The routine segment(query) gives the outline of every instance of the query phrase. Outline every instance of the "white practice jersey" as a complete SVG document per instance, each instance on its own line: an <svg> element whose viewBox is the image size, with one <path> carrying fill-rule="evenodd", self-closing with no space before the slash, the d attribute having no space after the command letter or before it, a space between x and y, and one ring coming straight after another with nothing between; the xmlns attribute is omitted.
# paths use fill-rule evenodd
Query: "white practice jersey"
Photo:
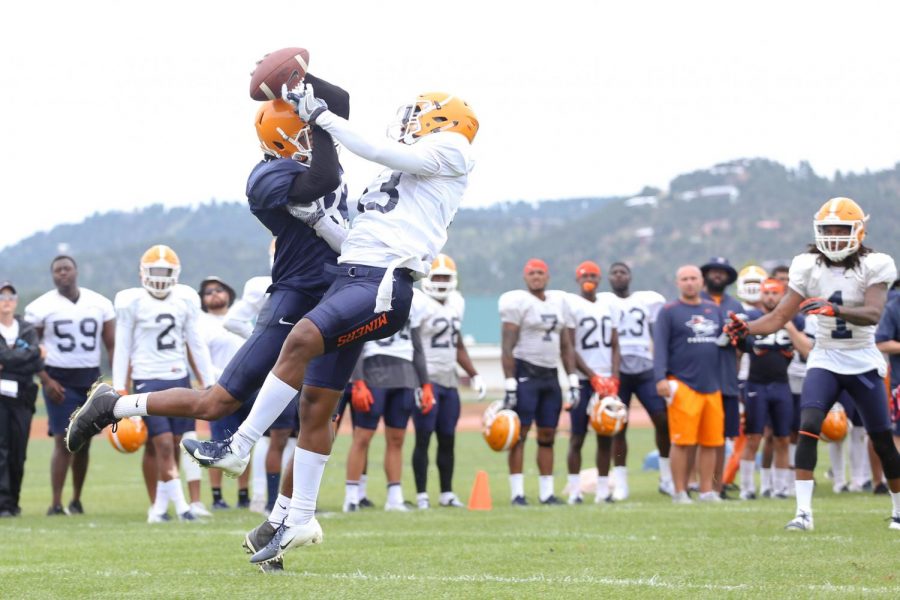
<svg viewBox="0 0 900 600"><path fill-rule="evenodd" d="M455 290L442 303L416 288L414 294L422 297L422 310L420 316L420 335L426 359L428 372L430 381L446 387L457 388L459 384L456 366L457 360L457 350L465 306L464 298Z"/></svg>
<svg viewBox="0 0 900 600"><path fill-rule="evenodd" d="M188 375L187 347L190 351L204 384L211 385L215 380L208 349L199 332L200 299L196 291L186 285L176 284L164 299L155 298L142 288L133 288L121 291L116 295L114 303L116 311L116 348L113 365L113 384L116 389L125 389L129 365L132 380L171 380L180 379Z"/></svg>
<svg viewBox="0 0 900 600"><path fill-rule="evenodd" d="M47 352L45 362L49 367L64 368L91 368L100 366L103 323L115 319L115 313L112 302L103 296L89 289L81 287L78 300L74 303L54 289L37 298L25 308L25 319L35 327L43 329L42 343Z"/></svg>
<svg viewBox="0 0 900 600"><path fill-rule="evenodd" d="M792 394L800 394L802 389L803 382L805 378L807 369L807 362L801 358L799 351L795 351L792 361L789 363L787 372ZM814 342L817 330L816 321L817 315L807 315L805 318L805 324L803 333Z"/></svg>
<svg viewBox="0 0 900 600"><path fill-rule="evenodd" d="M355 219L347 237L342 246L338 262L387 267L392 264L411 269L421 275L427 274L430 265L447 241L447 230L457 211L468 183L468 174L473 167L470 144L464 136L453 131L424 136L411 147L428 158L428 173L414 174L387 169L367 187L358 203L360 213Z"/></svg>
<svg viewBox="0 0 900 600"><path fill-rule="evenodd" d="M223 324L227 330L244 338L248 338L252 332L255 321L268 297L268 289L272 283L271 276L260 276L249 279L244 286L242 296L230 307Z"/></svg>
<svg viewBox="0 0 900 600"><path fill-rule="evenodd" d="M204 312L200 312L198 326L202 340L208 348L216 379L222 373L232 358L244 343L244 338L225 329L226 315L219 316Z"/></svg>
<svg viewBox="0 0 900 600"><path fill-rule="evenodd" d="M424 301L424 295L414 293L408 320L401 329L389 337L382 339L369 341L364 344L362 352L362 360L376 355L391 356L413 362L414 350L410 330L420 326Z"/></svg>
<svg viewBox="0 0 900 600"><path fill-rule="evenodd" d="M587 366L598 375L608 378L612 373L612 333L617 330L621 315L617 307L606 298L599 297L592 302L577 294L567 294L566 297L575 335L575 350ZM585 373L580 373L581 378L586 379Z"/></svg>
<svg viewBox="0 0 900 600"><path fill-rule="evenodd" d="M610 292L599 293L597 298L612 303L618 307L621 317L618 328L619 343L622 356L635 356L652 362L653 355L651 345L652 338L649 326L656 321L659 311L665 303L665 298L657 292L651 291L636 291L625 298L621 298Z"/></svg>
<svg viewBox="0 0 900 600"><path fill-rule="evenodd" d="M518 340L513 350L514 358L545 368L556 368L560 360L560 333L565 329L574 326L566 299L567 293L559 290L545 290L545 301L540 300L527 290L512 290L501 295L498 302L501 322L519 326Z"/></svg>
<svg viewBox="0 0 900 600"><path fill-rule="evenodd" d="M852 270L826 266L816 254L806 253L797 256L793 259L790 269L790 288L805 298L821 297L841 306L856 307L863 305L865 292L869 287L881 283L891 285L897 277L897 271L893 259L888 255L873 252L861 257L860 265ZM821 368L842 374L857 374L877 369L882 378L886 373L886 364L880 351L876 348L874 337L876 326L861 326L852 324L840 318L818 315L815 345L807 361L807 368Z"/></svg>

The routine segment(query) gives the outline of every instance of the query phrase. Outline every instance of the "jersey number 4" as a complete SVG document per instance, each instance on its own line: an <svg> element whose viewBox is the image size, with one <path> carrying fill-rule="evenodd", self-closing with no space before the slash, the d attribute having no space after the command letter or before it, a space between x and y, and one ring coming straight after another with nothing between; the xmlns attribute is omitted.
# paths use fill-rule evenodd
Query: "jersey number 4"
<svg viewBox="0 0 900 600"><path fill-rule="evenodd" d="M831 333L831 337L837 339L847 339L852 338L852 331L848 328L845 320L835 317L835 328ZM842 305L842 291L835 291L828 299L829 302L838 305Z"/></svg>

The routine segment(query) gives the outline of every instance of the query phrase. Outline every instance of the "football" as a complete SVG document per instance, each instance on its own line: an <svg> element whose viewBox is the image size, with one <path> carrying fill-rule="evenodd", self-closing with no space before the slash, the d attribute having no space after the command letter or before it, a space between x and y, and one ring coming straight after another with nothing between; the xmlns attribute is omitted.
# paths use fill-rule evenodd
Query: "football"
<svg viewBox="0 0 900 600"><path fill-rule="evenodd" d="M120 420L117 425L115 432L111 427L107 429L107 436L113 448L122 453L131 453L135 452L143 446L147 439L148 435L147 429L143 421L140 417L128 417Z"/></svg>
<svg viewBox="0 0 900 600"><path fill-rule="evenodd" d="M253 100L266 101L280 98L282 85L287 85L289 89L302 81L308 69L309 53L307 49L296 47L279 49L266 55L257 62L255 70L251 74L250 95Z"/></svg>

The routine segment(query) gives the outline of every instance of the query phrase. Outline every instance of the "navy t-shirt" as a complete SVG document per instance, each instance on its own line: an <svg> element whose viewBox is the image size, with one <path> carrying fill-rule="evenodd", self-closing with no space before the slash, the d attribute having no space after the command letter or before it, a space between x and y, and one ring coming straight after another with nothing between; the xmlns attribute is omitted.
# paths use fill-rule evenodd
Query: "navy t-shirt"
<svg viewBox="0 0 900 600"><path fill-rule="evenodd" d="M738 365L736 348L730 344L719 349L722 354L720 362L720 373L721 389L723 396L738 396L739 392L738 385ZM745 310L740 302L727 294L723 294L718 302L705 291L701 293L701 298L717 304L726 320L730 311L736 314L744 314Z"/></svg>
<svg viewBox="0 0 900 600"><path fill-rule="evenodd" d="M696 391L702 393L712 393L720 390L720 361L724 355L717 344L723 325L722 313L716 304L707 300L701 300L700 304L689 304L678 300L668 303L661 309L654 326L654 372L656 381L665 379L667 375L672 375Z"/></svg>
<svg viewBox="0 0 900 600"><path fill-rule="evenodd" d="M875 338L876 343L887 341L900 341L900 296L888 301L886 305L876 331ZM891 374L890 376L892 389L900 384L900 354L889 354Z"/></svg>
<svg viewBox="0 0 900 600"><path fill-rule="evenodd" d="M745 341L745 349L750 355L750 366L747 380L754 383L784 383L788 382L787 369L793 358L794 351L790 336L786 329L782 328L776 332L762 336L749 336ZM803 332L805 325L805 319L800 315L796 315L792 321L797 330ZM757 309L751 309L747 314L747 320L752 321L762 317L765 313Z"/></svg>

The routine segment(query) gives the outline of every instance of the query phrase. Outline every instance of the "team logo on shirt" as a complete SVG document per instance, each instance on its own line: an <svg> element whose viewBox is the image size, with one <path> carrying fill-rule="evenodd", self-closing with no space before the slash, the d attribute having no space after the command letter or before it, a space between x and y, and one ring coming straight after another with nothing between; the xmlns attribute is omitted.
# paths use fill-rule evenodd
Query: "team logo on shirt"
<svg viewBox="0 0 900 600"><path fill-rule="evenodd" d="M709 341L716 333L718 326L716 322L701 315L694 315L684 324L693 330L694 337L689 337L687 341L690 343L703 342Z"/></svg>

